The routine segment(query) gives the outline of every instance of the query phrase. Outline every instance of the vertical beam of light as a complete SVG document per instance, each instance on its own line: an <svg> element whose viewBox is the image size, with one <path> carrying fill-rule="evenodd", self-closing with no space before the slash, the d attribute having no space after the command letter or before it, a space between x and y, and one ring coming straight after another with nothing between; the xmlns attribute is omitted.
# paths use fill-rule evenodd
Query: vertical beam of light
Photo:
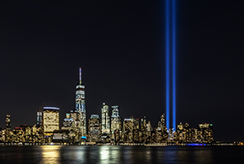
<svg viewBox="0 0 244 164"><path fill-rule="evenodd" d="M81 66L79 69L79 84L81 84Z"/></svg>
<svg viewBox="0 0 244 164"><path fill-rule="evenodd" d="M172 109L173 115L172 113L173 119L173 126L174 132L176 129L176 17L176 0L172 0Z"/></svg>
<svg viewBox="0 0 244 164"><path fill-rule="evenodd" d="M166 49L166 126L168 131L170 127L170 10L169 12L170 6L170 0L166 0L165 9L166 13L165 14L166 17L165 22L166 29L165 29Z"/></svg>

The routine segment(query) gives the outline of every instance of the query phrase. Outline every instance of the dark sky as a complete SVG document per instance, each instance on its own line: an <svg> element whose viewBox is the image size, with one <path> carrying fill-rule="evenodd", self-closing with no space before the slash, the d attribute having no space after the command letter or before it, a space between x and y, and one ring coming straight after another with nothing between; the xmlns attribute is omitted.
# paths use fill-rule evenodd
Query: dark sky
<svg viewBox="0 0 244 164"><path fill-rule="evenodd" d="M165 112L165 79L164 2L153 0L114 1L100 0L92 1L27 2L21 1L16 2L0 1L0 127L5 127L5 114L11 114L12 128L21 124L36 124L36 110L43 106L55 106L60 107L60 121L65 117L65 113L74 108L75 102L75 87L78 82L78 68L82 66L83 82L86 86L86 101L87 117L94 113L100 114L100 109L104 101L109 105L119 105L122 118L133 116L140 117L145 115L155 126L161 114ZM243 11L244 1L214 0L197 1L193 0L178 0L177 11L177 122L188 122L191 127L197 127L199 123L213 123L215 140L230 141L244 141L243 121L244 113L243 103L244 93L244 78L243 51L244 35Z"/></svg>

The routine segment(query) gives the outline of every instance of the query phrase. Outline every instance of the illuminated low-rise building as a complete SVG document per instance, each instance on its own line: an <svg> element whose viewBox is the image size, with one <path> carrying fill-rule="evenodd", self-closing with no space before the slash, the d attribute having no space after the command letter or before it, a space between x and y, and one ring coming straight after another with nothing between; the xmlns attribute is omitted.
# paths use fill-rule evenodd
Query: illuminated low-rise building
<svg viewBox="0 0 244 164"><path fill-rule="evenodd" d="M66 118L64 118L63 125L61 129L62 130L73 130L75 128L75 124L74 120L70 117L70 113L66 113Z"/></svg>
<svg viewBox="0 0 244 164"><path fill-rule="evenodd" d="M0 128L0 143L3 142L5 142L5 131L7 130Z"/></svg>
<svg viewBox="0 0 244 164"><path fill-rule="evenodd" d="M177 127L176 132L174 134L174 141L176 141L180 143L182 143L193 142L194 138L194 132L195 132L193 128L190 127L188 123L182 124L181 122Z"/></svg>
<svg viewBox="0 0 244 164"><path fill-rule="evenodd" d="M199 128L191 128L188 123L182 124L181 122L177 127L177 129L175 133L174 134L174 142L179 143L211 143L214 141L213 136L212 124L206 124L208 123L203 124L199 124Z"/></svg>
<svg viewBox="0 0 244 164"><path fill-rule="evenodd" d="M5 136L3 142L10 143L44 143L43 126L37 125L32 126L24 125L20 125L19 127L15 127L12 131L9 131L9 135Z"/></svg>
<svg viewBox="0 0 244 164"><path fill-rule="evenodd" d="M123 132L122 130L116 129L114 132L114 141L117 143L123 143L123 141L124 137Z"/></svg>
<svg viewBox="0 0 244 164"><path fill-rule="evenodd" d="M198 135L200 135L199 137L201 140L201 142L206 143L212 143L214 141L213 136L213 125L208 123L203 123L205 124L199 124L199 131Z"/></svg>
<svg viewBox="0 0 244 164"><path fill-rule="evenodd" d="M70 143L71 139L70 141L69 134L69 130L54 130L53 133L52 142L65 143Z"/></svg>

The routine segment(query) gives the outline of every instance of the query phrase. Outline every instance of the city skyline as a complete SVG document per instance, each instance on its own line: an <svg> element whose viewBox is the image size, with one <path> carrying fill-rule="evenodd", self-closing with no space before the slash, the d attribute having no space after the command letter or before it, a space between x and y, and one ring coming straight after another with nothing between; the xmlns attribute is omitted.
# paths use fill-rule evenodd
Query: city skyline
<svg viewBox="0 0 244 164"><path fill-rule="evenodd" d="M165 113L161 114L160 119L155 127L154 127L145 115L139 119L132 116L128 118L121 118L119 114L119 106L111 106L112 110L108 110L111 108L104 102L101 111L101 115L93 114L89 117L89 122L86 121L87 116L85 106L85 86L82 82L82 74L81 67L79 67L79 81L75 88L76 88L75 95L75 109L66 113L64 120L60 120L60 108L56 107L44 106L37 110L36 121L37 122L30 125L22 124L17 127L11 127L11 116L7 114L6 117L6 127L4 128L0 127L0 144L22 144L27 145L32 144L37 145L58 143L56 144L76 144L80 145L85 143L93 145L98 144L122 145L131 144L139 144L143 145L154 144L162 145L173 144L180 145L191 144L193 143L203 145L220 144L214 140L213 135L213 124L209 123L200 123L198 128L193 128L187 123L180 122L177 126L173 116L173 127L168 127L170 121L168 117L170 114L166 113L166 119L165 117Z"/></svg>
<svg viewBox="0 0 244 164"><path fill-rule="evenodd" d="M105 103L103 103L100 116L95 113L90 115L88 123L86 120L87 116L85 106L85 86L82 82L82 74L81 67L79 67L79 81L75 88L76 88L75 95L75 109L66 112L65 117L62 122L59 115L61 109L57 107L50 107L44 106L37 110L36 114L36 123L28 125L26 124L21 124L16 127L11 127L11 116L6 113L5 128L0 126L1 130L0 141L6 143L23 143L28 145L29 143L40 144L56 142L72 144L78 143L81 144L83 140L89 143L95 144L97 143L124 144L132 143L139 144L163 144L163 145L172 143L177 144L185 144L198 143L206 145L206 144L218 144L213 137L213 124L209 123L202 123L198 124L199 128L195 128L189 125L187 122L182 124L182 121L178 124L173 122L174 128L166 126L171 120L167 121L167 117L171 114L166 113L166 119L165 117L165 113L162 113L158 124L153 126L145 115L140 118L129 117L121 118L119 114L119 106L111 106L112 110L109 110L110 107Z"/></svg>
<svg viewBox="0 0 244 164"><path fill-rule="evenodd" d="M47 3L32 2L28 3L22 2L15 3L5 2L1 5L1 28L0 72L1 76L0 85L0 127L5 127L5 115L10 113L13 127L23 123L32 125L36 120L36 110L43 106L56 106L60 108L60 121L65 117L65 113L75 108L75 88L77 81L77 68L82 67L83 81L86 87L86 101L87 117L94 113L100 114L102 102L110 106L119 105L120 116L123 118L132 116L140 118L145 115L152 121L152 125L156 125L159 120L158 116L162 113L166 113L165 104L165 8L164 1L156 1L150 2L142 0L105 3L98 1L97 3L89 2L78 3L70 2L57 4L53 2ZM218 1L177 1L177 30L177 67L176 72L177 80L176 84L177 90L177 122L187 122L194 127L203 122L214 123L214 140L231 141L242 141L244 133L239 130L244 124L241 120L244 113L242 104L244 79L242 73L244 69L242 63L243 41L242 11L243 1L228 2Z"/></svg>
<svg viewBox="0 0 244 164"><path fill-rule="evenodd" d="M77 125L80 130L82 134L82 136L86 136L87 134L87 129L86 131L87 126L85 104L85 87L83 83L82 82L82 74L81 67L79 67L79 79L78 83L75 88L76 88L75 95L75 108L70 110L71 111L66 111L66 114L64 118L64 121L69 118L70 118L70 112L73 113L77 112L79 115L78 117L76 116L79 123ZM112 118L119 118L124 120L129 119L146 119L145 115L137 118L132 115L133 116L124 117L126 118L121 118L119 115L118 104L117 106L108 106L108 104L104 103L103 102L100 115L101 117L101 133L105 133L110 134L110 129L114 128L110 128L112 120ZM44 106L39 109L37 109L37 120L36 122L32 124L28 124L28 126L39 125L43 125L43 121L45 120L45 111L47 110L51 110L58 111L59 114L60 109L60 108L52 106ZM63 120L59 119L60 116L58 114L57 119L58 117L59 123L58 127L57 129L55 124L53 129L59 130L62 124ZM162 113L162 115L166 115L165 121L165 125L170 122L170 117L168 122L167 117L171 114L167 113ZM5 127L0 127L3 128L15 129L17 127L11 127L11 124L7 123L7 120L6 123ZM96 117L96 115L97 115L99 119L99 112L93 112L90 118ZM167 130L168 131L175 128L168 126L166 126ZM174 123L175 119L172 119L175 127L176 127L175 129L177 129L176 124L176 122ZM8 114L6 114L6 119L11 116ZM26 126L27 124L23 123L25 124L18 124ZM112 129L111 132L111 136L113 132L113 130ZM113 109L111 110L110 111L110 107ZM44 127L44 133L45 131L45 126ZM49 124L45 125L49 126ZM172 132L174 131L176 130L172 130ZM50 127L53 128L51 125ZM44 112L43 114L41 113ZM111 121L110 119L111 116ZM181 121L180 124L182 123Z"/></svg>

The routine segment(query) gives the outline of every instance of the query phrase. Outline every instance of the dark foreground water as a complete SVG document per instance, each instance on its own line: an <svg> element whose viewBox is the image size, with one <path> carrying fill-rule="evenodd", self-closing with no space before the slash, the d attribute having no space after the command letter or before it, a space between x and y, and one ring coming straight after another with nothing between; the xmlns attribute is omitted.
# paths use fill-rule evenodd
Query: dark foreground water
<svg viewBox="0 0 244 164"><path fill-rule="evenodd" d="M244 162L244 147L200 147L178 146L152 147L136 146L0 146L0 163L19 163L26 164L33 163L52 164L65 163L69 164L84 163L102 163L100 164L115 163L121 164L128 163L154 163L177 164L181 164L196 163L200 164L215 163L240 163Z"/></svg>

